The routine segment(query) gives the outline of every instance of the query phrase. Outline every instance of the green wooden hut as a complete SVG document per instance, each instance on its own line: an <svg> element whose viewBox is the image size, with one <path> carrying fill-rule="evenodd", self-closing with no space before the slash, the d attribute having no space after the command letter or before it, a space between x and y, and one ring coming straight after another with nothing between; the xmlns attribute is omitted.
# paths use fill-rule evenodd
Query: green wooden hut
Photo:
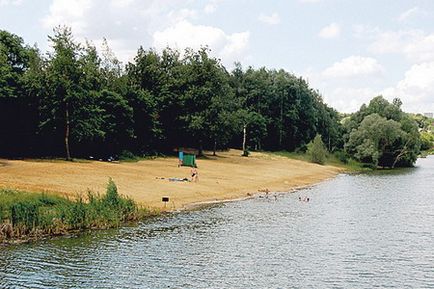
<svg viewBox="0 0 434 289"><path fill-rule="evenodd" d="M190 148L179 148L177 149L180 163L182 166L197 167L196 161L196 157L198 153L198 150Z"/></svg>

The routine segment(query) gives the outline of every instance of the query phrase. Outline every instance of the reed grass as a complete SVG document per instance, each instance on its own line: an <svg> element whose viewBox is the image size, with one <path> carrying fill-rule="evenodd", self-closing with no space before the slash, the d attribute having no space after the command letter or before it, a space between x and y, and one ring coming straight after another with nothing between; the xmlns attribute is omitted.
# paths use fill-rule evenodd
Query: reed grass
<svg viewBox="0 0 434 289"><path fill-rule="evenodd" d="M114 182L110 179L107 185L106 193L102 195L88 191L86 196L78 195L74 198L66 198L44 193L32 193L8 189L0 189L0 242L17 239L31 238L49 235L58 235L65 234L74 230L81 230L97 228L106 228L117 227L123 224L131 221L135 221L151 214L149 210L140 207L130 198L120 195Z"/></svg>

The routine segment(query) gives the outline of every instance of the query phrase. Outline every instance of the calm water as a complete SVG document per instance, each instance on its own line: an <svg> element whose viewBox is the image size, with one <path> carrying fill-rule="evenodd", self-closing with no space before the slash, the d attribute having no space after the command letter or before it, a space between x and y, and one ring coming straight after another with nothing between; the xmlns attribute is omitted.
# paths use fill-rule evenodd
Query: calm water
<svg viewBox="0 0 434 289"><path fill-rule="evenodd" d="M277 200L261 198L220 205L198 211L177 214L148 221L136 227L90 233L83 236L0 248L0 287L33 288L375 288L434 288L434 157L418 160L416 168L392 172L353 176L343 175L314 187L291 194L279 195ZM309 196L312 202L306 203L297 201L299 196Z"/></svg>

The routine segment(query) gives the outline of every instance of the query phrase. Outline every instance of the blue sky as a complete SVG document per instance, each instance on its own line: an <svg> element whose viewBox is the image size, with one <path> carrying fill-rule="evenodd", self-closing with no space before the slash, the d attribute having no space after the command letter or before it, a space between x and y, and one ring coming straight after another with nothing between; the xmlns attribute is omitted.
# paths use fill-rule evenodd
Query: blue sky
<svg viewBox="0 0 434 289"><path fill-rule="evenodd" d="M434 1L428 0L410 1L363 0L358 1L342 0L233 1L225 0L162 0L158 1L120 0L44 0L40 1L20 0L0 0L0 28L21 35L28 44L37 43L44 52L49 46L47 36L55 25L64 24L71 26L78 41L89 39L98 47L105 36L119 58L125 62L131 59L140 45L146 48L153 47L160 51L167 45L182 49L187 46L198 48L202 45L209 45L214 56L221 58L226 67L231 68L234 61L240 61L244 67L251 65L255 67L282 68L308 79L312 87L319 90L328 104L343 112L352 112L378 94L382 94L389 99L400 97L404 103L404 109L411 112L434 112Z"/></svg>

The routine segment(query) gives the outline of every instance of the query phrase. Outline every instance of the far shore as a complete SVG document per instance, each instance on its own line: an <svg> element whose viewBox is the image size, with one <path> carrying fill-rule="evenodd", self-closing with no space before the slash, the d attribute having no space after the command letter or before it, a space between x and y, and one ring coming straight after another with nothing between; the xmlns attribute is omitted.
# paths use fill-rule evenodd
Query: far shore
<svg viewBox="0 0 434 289"><path fill-rule="evenodd" d="M78 194L84 194L89 190L98 193L103 193L108 179L112 178L118 187L119 193L130 197L140 205L153 209L164 211L171 211L196 208L207 204L247 198L259 193L272 192L289 192L300 187L309 186L333 177L344 170L334 166L324 166L266 153L253 153L248 157L242 157L240 150L230 150L226 152L219 152L216 157L207 152L205 158L197 159L199 178L197 182L185 181L170 181L169 178L190 179L190 167L178 167L178 160L174 157L160 158L135 162L116 162L112 163L95 161L73 162L54 160L0 160L0 188L10 188L32 192L44 192L58 194L72 197ZM170 197L167 204L162 202L162 197Z"/></svg>

